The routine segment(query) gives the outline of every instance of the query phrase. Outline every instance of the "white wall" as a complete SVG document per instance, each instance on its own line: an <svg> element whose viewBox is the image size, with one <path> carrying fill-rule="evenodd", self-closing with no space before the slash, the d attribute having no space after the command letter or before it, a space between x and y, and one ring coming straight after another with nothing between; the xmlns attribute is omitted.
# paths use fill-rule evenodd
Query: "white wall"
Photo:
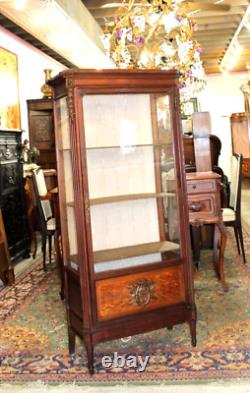
<svg viewBox="0 0 250 393"><path fill-rule="evenodd" d="M23 138L28 138L28 120L26 99L33 99L42 98L42 94L40 90L41 87L44 82L44 69L48 68L52 68L52 77L65 68L64 66L50 58L50 57L44 54L39 50L30 45L5 29L0 26L0 46L16 54L18 61L18 75L19 97L21 116L21 127L24 131ZM4 96L5 92L0 89L0 94Z"/></svg>
<svg viewBox="0 0 250 393"><path fill-rule="evenodd" d="M231 171L231 163L230 159L232 152L230 122L230 114L238 112L244 112L244 99L243 94L240 89L240 86L248 80L250 76L245 73L233 73L226 75L220 74L212 75L207 77L207 85L203 91L198 95L199 109L201 111L209 111L211 116L212 126L212 133L218 136L222 143L222 149L220 157L219 164L230 179Z"/></svg>
<svg viewBox="0 0 250 393"><path fill-rule="evenodd" d="M212 125L212 133L217 135L222 140L222 149L220 159L220 165L226 174L230 177L230 157L232 153L231 144L230 119L231 114L237 112L244 112L244 99L240 87L247 79L247 74L233 73L226 76L222 74L207 76L207 85L203 91L198 95L199 111L209 111L211 115ZM24 131L23 138L28 138L28 126L27 107L26 100L31 99L42 98L41 87L44 82L44 68L50 68L53 70L52 75L55 75L65 67L44 54L13 34L0 27L0 46L5 48L16 54L18 58L18 70L19 96L21 115L21 127ZM4 91L0 89L0 94L4 96Z"/></svg>

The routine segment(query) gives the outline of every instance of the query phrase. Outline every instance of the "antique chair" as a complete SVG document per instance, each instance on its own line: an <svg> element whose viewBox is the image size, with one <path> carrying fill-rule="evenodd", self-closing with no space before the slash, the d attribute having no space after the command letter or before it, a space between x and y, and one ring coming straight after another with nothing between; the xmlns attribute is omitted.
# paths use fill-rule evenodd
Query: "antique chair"
<svg viewBox="0 0 250 393"><path fill-rule="evenodd" d="M46 248L47 240L48 238L49 250L49 263L51 263L52 243L52 236L54 236L56 228L55 218L53 216L50 200L50 195L47 190L46 184L42 168L39 168L35 170L34 169L33 174L34 188L37 201L38 211L40 222L40 226L42 238L43 265L44 270L46 271Z"/></svg>
<svg viewBox="0 0 250 393"><path fill-rule="evenodd" d="M241 190L242 168L242 163L243 159L242 155L232 155L232 179L230 187L230 203L228 208L223 208L222 211L224 225L228 227L233 227L237 244L237 248L239 255L242 255L244 263L246 263L244 247L244 243L242 230L241 217Z"/></svg>

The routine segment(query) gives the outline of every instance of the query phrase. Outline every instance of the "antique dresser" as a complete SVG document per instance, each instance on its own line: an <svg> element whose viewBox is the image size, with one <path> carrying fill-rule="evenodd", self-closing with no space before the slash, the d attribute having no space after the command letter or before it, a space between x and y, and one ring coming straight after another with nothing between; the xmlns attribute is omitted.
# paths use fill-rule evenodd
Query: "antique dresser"
<svg viewBox="0 0 250 393"><path fill-rule="evenodd" d="M82 337L86 347L89 370L93 372L93 348L96 343L187 322L191 329L192 345L196 345L196 313L193 291L193 283L190 250L189 231L183 148L179 114L178 75L176 71L108 70L75 70L62 71L50 83L54 91L54 106L59 196L63 253L66 282L66 297L68 317L69 351L73 355L75 348L75 335Z"/></svg>

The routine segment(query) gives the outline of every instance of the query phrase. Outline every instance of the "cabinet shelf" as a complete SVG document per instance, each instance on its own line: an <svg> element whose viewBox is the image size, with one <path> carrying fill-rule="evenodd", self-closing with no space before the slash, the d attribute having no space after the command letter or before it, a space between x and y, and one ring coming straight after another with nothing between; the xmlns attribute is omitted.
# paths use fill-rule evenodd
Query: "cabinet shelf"
<svg viewBox="0 0 250 393"><path fill-rule="evenodd" d="M130 194L112 196L97 198L90 199L90 205L92 206L94 205L107 204L116 202L120 202L132 200L146 199L155 198L172 197L176 196L176 193L170 192L162 193L150 193ZM68 202L67 205L69 207L74 207L74 202Z"/></svg>
<svg viewBox="0 0 250 393"><path fill-rule="evenodd" d="M69 148L58 148L58 151L62 152L71 151L72 150L71 147L67 147Z"/></svg>
<svg viewBox="0 0 250 393"><path fill-rule="evenodd" d="M156 242L138 245L131 246L112 249L97 251L93 253L94 257L94 264L105 262L134 257L150 254L167 252L170 251L174 252L179 250L180 248L179 244L173 242L167 241L160 242ZM72 263L78 264L78 260L76 254L69 257Z"/></svg>
<svg viewBox="0 0 250 393"><path fill-rule="evenodd" d="M116 149L127 149L141 147L158 147L166 145L169 145L169 142L166 141L165 143L164 141L160 143L143 143L132 145L123 145L125 146L117 145L112 145L104 146L106 145L100 146L94 146L86 147L86 150L91 150Z"/></svg>
<svg viewBox="0 0 250 393"><path fill-rule="evenodd" d="M149 254L156 253L160 253L170 251L175 251L179 250L179 244L172 242L166 241L161 242L156 242L139 245L118 248L114 249L104 250L94 252L94 263L100 263L114 260L134 257Z"/></svg>

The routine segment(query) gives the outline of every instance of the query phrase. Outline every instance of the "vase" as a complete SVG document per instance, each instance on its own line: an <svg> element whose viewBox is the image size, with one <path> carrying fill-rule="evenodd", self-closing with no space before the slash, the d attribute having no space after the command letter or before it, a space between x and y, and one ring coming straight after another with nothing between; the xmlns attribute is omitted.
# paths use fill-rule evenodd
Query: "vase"
<svg viewBox="0 0 250 393"><path fill-rule="evenodd" d="M44 69L45 77L45 82L41 87L41 91L43 94L43 98L51 98L52 96L52 89L47 83L50 78L51 80L51 76L52 70L50 69Z"/></svg>

